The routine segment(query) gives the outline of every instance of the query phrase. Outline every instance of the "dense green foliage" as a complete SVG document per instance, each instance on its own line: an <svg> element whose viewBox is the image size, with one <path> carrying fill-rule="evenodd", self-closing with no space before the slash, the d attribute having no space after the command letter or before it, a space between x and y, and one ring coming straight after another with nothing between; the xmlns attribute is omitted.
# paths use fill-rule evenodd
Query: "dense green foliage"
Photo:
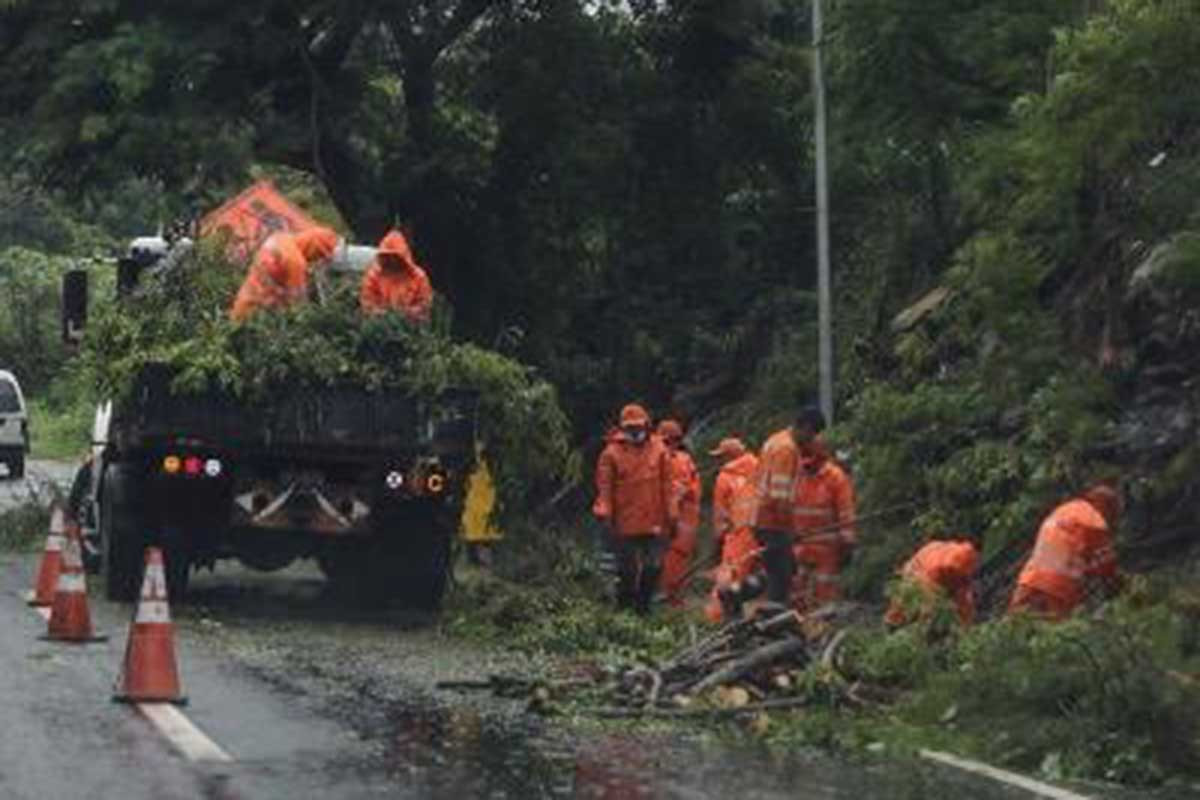
<svg viewBox="0 0 1200 800"><path fill-rule="evenodd" d="M563 462L565 425L548 385L554 385L580 442L597 441L613 411L632 396L693 421L697 451L729 432L758 443L815 389L812 231L812 138L807 3L796 0L675 0L625 3L530 0L415 0L385 4L218 2L172 9L124 1L81 3L0 2L0 130L12 146L0 155L0 252L25 299L0 326L1 355L46 381L64 354L52 346L48 265L63 254L90 255L100 237L150 231L165 217L200 213L262 173L368 242L396 221L406 225L435 285L455 310L426 335L385 320L346 325L349 291L330 287L324 304L232 329L223 318L236 277L209 269L187 293L143 301L155 314L101 316L82 361L103 386L119 389L146 358L175 362L191 387L215 381L251 397L297 365L318 383L348 378L381 386L396 374L379 364L398 352L419 366L405 378L427 388L463 379L483 388L494 404L489 439L512 498L550 478ZM998 602L1044 511L1088 479L1115 471L1125 479L1127 510L1118 541L1127 566L1184 559L1200 519L1196 305L1200 292L1200 5L1176 0L881 0L827 3L838 423L829 436L852 464L863 512L912 502L910 511L868 523L846 586L856 598L881 599L890 574L924 536L949 529L983 533ZM1178 768L1132 708L1162 709L1165 695L1145 695L1111 639L1156 643L1164 611L1118 608L1106 622L1045 633L1006 623L923 649L912 634L877 643L879 659L929 667L930 678L905 677L909 690L941 699L991 680L988 714L1011 703L1014 725L1054 718L1045 739L1012 756L1001 742L977 750L1027 767L1057 751L1060 771L1144 782ZM518 627L560 649L587 638L648 647L626 624L567 601L520 600L547 612ZM1078 667L1078 638L1128 687L1119 706ZM572 543L553 527L532 545L552 564L571 563ZM897 314L938 286L951 293L921 318L893 324ZM967 675L961 666L1012 652L1012 674ZM1128 738L1094 746L1067 729L1074 719L1103 743L1126 718ZM1069 710L1034 707L1053 686L1074 696ZM1176 661L1153 647L1152 671ZM561 505L580 512L587 501L571 496Z"/></svg>
<svg viewBox="0 0 1200 800"><path fill-rule="evenodd" d="M216 247L204 246L165 277L144 280L141 289L126 301L104 307L89 327L77 365L97 396L123 400L146 365L163 364L174 374L173 390L182 394L218 389L248 404L269 403L281 394L306 387L351 386L371 391L397 391L431 397L450 387L478 392L480 437L492 459L505 509L518 509L537 492L553 488L569 474L569 427L553 388L524 366L497 353L468 344L455 343L444 334L445 322L435 317L432 326L414 326L397 313L364 318L357 310L357 287L355 282L321 278L323 299L281 312L258 314L242 325L229 322L227 309L238 280L238 271L223 259Z"/></svg>

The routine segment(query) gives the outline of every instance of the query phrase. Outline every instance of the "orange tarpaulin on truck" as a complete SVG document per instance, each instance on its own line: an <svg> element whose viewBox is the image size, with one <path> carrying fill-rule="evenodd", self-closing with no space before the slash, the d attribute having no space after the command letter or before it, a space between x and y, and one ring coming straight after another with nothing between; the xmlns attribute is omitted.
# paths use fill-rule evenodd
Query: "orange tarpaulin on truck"
<svg viewBox="0 0 1200 800"><path fill-rule="evenodd" d="M230 237L230 255L240 260L248 262L268 236L279 231L297 232L316 226L318 223L290 202L268 181L260 181L225 203L202 219L199 227L199 235L222 234Z"/></svg>

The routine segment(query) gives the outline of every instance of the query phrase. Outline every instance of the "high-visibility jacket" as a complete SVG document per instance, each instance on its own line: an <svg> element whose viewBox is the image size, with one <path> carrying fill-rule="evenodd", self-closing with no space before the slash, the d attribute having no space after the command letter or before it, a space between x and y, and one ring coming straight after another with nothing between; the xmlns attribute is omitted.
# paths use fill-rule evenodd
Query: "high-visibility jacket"
<svg viewBox="0 0 1200 800"><path fill-rule="evenodd" d="M713 488L713 524L717 539L722 539L739 527L749 526L752 520L755 489L753 480L758 464L758 457L751 453L746 453L724 464L718 474Z"/></svg>
<svg viewBox="0 0 1200 800"><path fill-rule="evenodd" d="M330 257L336 249L339 239L336 232L321 225L295 233L277 232L268 237L259 250L236 297L230 313L233 321L243 321L259 308L280 308L305 301L307 297L309 267Z"/></svg>
<svg viewBox="0 0 1200 800"><path fill-rule="evenodd" d="M676 497L675 501L679 511L679 522L694 529L699 528L702 486L697 468L689 453L681 449L677 449L670 453L674 489Z"/></svg>
<svg viewBox="0 0 1200 800"><path fill-rule="evenodd" d="M967 541L958 540L954 541L930 541L920 548L904 565L900 571L901 578L918 584L930 593L944 592L954 600L960 621L965 625L970 624L975 617L975 605L971 582L979 563L979 553L975 546ZM896 615L889 609L889 621L896 621L904 615L897 609Z"/></svg>
<svg viewBox="0 0 1200 800"><path fill-rule="evenodd" d="M243 321L259 308L281 308L305 300L307 296L308 276L308 262L291 233L275 233L270 236L259 249L232 306L231 317L234 321Z"/></svg>
<svg viewBox="0 0 1200 800"><path fill-rule="evenodd" d="M665 536L671 532L678 519L678 496L675 489L671 454L660 438L651 435L641 444L636 444L622 436L620 440L607 445L600 455L596 470L596 496L592 512L601 520L611 520L615 534L622 536L647 535Z"/></svg>
<svg viewBox="0 0 1200 800"><path fill-rule="evenodd" d="M1043 522L1039 529L1033 551L1018 577L1018 586L1044 593L1057 599L1064 607L1072 609L1084 599L1085 581L1090 577L1113 579L1117 573L1117 563L1110 530L1104 517L1097 508L1085 500L1076 498L1059 505Z"/></svg>
<svg viewBox="0 0 1200 800"><path fill-rule="evenodd" d="M427 274L414 260L406 238L398 230L387 233L380 244L378 252L395 255L400 260L400 266L385 268L378 257L374 259L364 275L360 288L360 306L363 312L370 314L384 313L391 310L399 311L412 321L428 321L433 299L433 290Z"/></svg>
<svg viewBox="0 0 1200 800"><path fill-rule="evenodd" d="M849 478L843 470L825 454L823 444L814 443L805 454L794 440L788 428L773 435L763 446L756 477L755 527L759 529L791 532L803 543L814 544L827 542L835 546L856 541L854 491ZM814 457L821 465L811 474L803 468L803 460Z"/></svg>

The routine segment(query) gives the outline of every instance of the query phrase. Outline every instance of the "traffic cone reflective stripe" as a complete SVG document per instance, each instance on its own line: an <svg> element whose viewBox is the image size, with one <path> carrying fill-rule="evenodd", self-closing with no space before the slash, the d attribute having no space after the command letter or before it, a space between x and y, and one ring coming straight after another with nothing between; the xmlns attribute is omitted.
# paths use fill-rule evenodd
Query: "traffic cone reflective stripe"
<svg viewBox="0 0 1200 800"><path fill-rule="evenodd" d="M45 638L50 640L74 642L102 641L108 637L96 633L93 629L88 605L86 583L82 562L80 533L77 525L68 525L62 552L62 562Z"/></svg>
<svg viewBox="0 0 1200 800"><path fill-rule="evenodd" d="M187 702L181 690L173 643L173 625L170 619L162 552L158 547L147 548L145 571L141 595L131 629L120 677L113 700L129 702Z"/></svg>
<svg viewBox="0 0 1200 800"><path fill-rule="evenodd" d="M53 604L62 563L62 552L64 544L64 514L60 508L55 507L52 512L50 526L33 591L28 598L28 605L45 607Z"/></svg>

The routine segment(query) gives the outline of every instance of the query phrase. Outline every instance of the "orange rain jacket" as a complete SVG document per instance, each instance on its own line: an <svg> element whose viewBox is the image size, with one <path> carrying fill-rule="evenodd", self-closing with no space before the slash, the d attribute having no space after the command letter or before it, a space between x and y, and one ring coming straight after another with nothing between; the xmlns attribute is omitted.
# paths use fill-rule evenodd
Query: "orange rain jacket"
<svg viewBox="0 0 1200 800"><path fill-rule="evenodd" d="M259 249L231 308L230 315L234 321L243 321L260 308L280 308L307 301L308 273L310 266L330 257L336 249L339 237L333 230L323 227L315 227L295 234L282 232L271 234Z"/></svg>
<svg viewBox="0 0 1200 800"><path fill-rule="evenodd" d="M596 470L597 495L593 507L594 516L604 521L610 521L617 536L655 535L668 536L678 520L678 506L674 485L671 458L667 448L657 436L651 435L639 446L623 435L617 441L609 443L601 453Z"/></svg>
<svg viewBox="0 0 1200 800"><path fill-rule="evenodd" d="M409 320L423 322L429 319L433 296L433 291L426 272L416 263L407 240L401 232L392 230L385 235L378 246L377 253L395 255L401 264L394 267L386 266L377 256L364 275L360 288L360 305L363 312L370 314L378 314L393 310L402 312Z"/></svg>
<svg viewBox="0 0 1200 800"><path fill-rule="evenodd" d="M1082 498L1076 498L1060 505L1044 520L1038 532L1033 551L1018 577L1018 593L1027 595L1030 591L1048 595L1052 600L1054 617L1067 616L1084 598L1085 583L1088 578L1116 579L1118 567L1108 524L1096 505Z"/></svg>
<svg viewBox="0 0 1200 800"><path fill-rule="evenodd" d="M900 571L901 579L914 582L920 586L930 595L943 591L954 600L960 622L964 625L972 624L975 616L975 603L971 583L979 562L979 552L973 544L964 540L945 541L935 540L925 544L906 562ZM904 612L897 604L893 603L889 608L885 618L890 624L899 625L907 621Z"/></svg>
<svg viewBox="0 0 1200 800"><path fill-rule="evenodd" d="M754 515L755 489L754 478L759 458L750 452L728 461L719 472L714 489L713 502L714 526L721 555L721 562L714 575L714 586L704 610L706 618L715 623L721 621L723 613L718 594L720 588L743 580L758 567L758 545L751 525Z"/></svg>
<svg viewBox="0 0 1200 800"><path fill-rule="evenodd" d="M727 537L736 530L750 527L753 515L753 507L755 492L753 479L758 466L758 457L752 453L746 453L729 461L722 466L715 481L713 493L713 524L718 541L728 541Z"/></svg>
<svg viewBox="0 0 1200 800"><path fill-rule="evenodd" d="M853 487L847 474L828 457L823 444L819 440L804 447L798 446L788 428L771 436L763 446L756 476L756 504L754 526L759 529L794 533L800 543L854 544L858 538L854 527L855 503ZM802 464L811 458L822 463L814 474L808 474ZM836 526L833 530L819 530Z"/></svg>

